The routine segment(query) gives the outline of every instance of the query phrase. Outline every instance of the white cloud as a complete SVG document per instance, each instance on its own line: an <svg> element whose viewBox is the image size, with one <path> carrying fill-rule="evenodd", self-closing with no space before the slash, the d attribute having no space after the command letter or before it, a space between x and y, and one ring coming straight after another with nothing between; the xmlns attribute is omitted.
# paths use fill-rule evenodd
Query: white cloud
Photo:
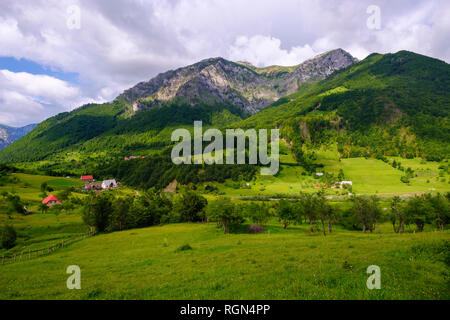
<svg viewBox="0 0 450 320"><path fill-rule="evenodd" d="M238 37L235 42L230 48L228 54L229 58L235 61L248 61L260 67L272 65L276 65L291 66L296 65L312 57L317 54L308 44L302 47L297 46L287 50L281 48L281 40L273 37L267 36L257 35L250 38L243 36Z"/></svg>
<svg viewBox="0 0 450 320"><path fill-rule="evenodd" d="M450 2L446 0L378 0L376 4L381 8L381 30L369 30L366 25L368 5L374 4L372 0L284 0L282 4L271 0L131 0L127 1L91 0L1 0L0 5L0 56L10 56L28 59L60 70L79 73L78 97L70 98L73 85L62 86L57 82L48 82L49 86L63 89L58 94L39 86L34 90L47 93L39 99L62 104L45 109L44 115L66 110L79 101L101 101L111 100L123 91L140 81L150 79L158 73L195 62L205 58L219 56L235 60L246 60L260 66L272 64L294 65L316 54L340 47L361 59L373 52L386 53L406 49L450 61L450 43L447 39L450 32ZM81 8L81 29L67 29L67 8L75 4ZM31 84L29 89L9 89L22 94L33 96ZM55 97L64 92L68 97Z"/></svg>
<svg viewBox="0 0 450 320"><path fill-rule="evenodd" d="M79 105L83 100L79 95L79 88L70 85L66 82L47 75L38 75L22 72L17 73L6 70L0 70L0 123L16 126L20 126L34 122L43 120L57 112L69 110Z"/></svg>

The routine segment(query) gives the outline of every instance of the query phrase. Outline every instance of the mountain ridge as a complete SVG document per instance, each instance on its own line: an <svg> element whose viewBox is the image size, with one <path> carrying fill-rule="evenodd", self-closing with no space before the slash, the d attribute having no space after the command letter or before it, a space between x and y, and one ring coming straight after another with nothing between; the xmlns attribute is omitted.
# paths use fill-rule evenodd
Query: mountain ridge
<svg viewBox="0 0 450 320"><path fill-rule="evenodd" d="M6 147L26 134L34 129L37 125L38 124L31 124L21 127L13 127L1 124L0 125L0 150Z"/></svg>
<svg viewBox="0 0 450 320"><path fill-rule="evenodd" d="M358 60L342 49L337 49L316 56L292 67L278 67L288 72L280 72L276 75L271 75L267 72L257 72L262 68L256 68L230 61L220 57L205 59L195 64L161 73L148 81L144 81L125 91L120 95L127 103L131 104L133 113L143 109L159 106L165 102L176 99L180 102L185 102L193 106L197 105L201 101L207 101L220 104L230 104L241 109L247 114L252 115L287 94L292 93L304 83L323 79L334 71L347 67ZM276 66L271 66L272 70Z"/></svg>
<svg viewBox="0 0 450 320"><path fill-rule="evenodd" d="M73 111L55 116L38 125L36 129L0 152L0 160L9 162L34 161L51 158L63 159L73 152L75 158L97 155L115 158L135 153L145 155L170 145L170 133L176 127L191 127L195 120L202 120L206 126L253 128L279 128L283 137L297 148L299 160L302 156L302 148L313 148L318 145L336 143L343 157L398 155L411 157L416 156L439 160L448 157L449 126L448 122L450 79L449 65L442 61L406 51L390 54L371 54L365 59L334 71L332 66L342 66L333 54L343 55L339 49L321 55L321 61L326 61L310 77L295 90L290 91L288 85L282 88L292 93L266 101L267 105L257 113L251 116L244 114L246 110L215 94L218 84L209 92L207 75L222 67L238 68L239 74L249 76L264 82L274 74L260 76L248 66L244 66L218 58L207 59L193 65L164 73L147 82L142 82L127 90L111 103L86 105ZM275 75L276 81L290 84L296 70L314 70L314 61L307 63L291 72ZM133 112L133 103L157 92L161 88L168 90L160 92L170 97L167 101L153 103L154 99L142 100L143 106ZM183 81L171 87L176 72L187 74ZM246 100L234 92L228 97ZM196 78L202 85L191 81ZM225 82L223 87L227 87L230 82ZM204 95L198 88L205 89Z"/></svg>

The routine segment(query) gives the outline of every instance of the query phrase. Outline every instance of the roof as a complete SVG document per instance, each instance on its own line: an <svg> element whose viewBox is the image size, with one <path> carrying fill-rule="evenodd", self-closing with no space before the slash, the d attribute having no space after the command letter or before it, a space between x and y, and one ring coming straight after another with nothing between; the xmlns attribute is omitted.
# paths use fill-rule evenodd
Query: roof
<svg viewBox="0 0 450 320"><path fill-rule="evenodd" d="M61 201L52 194L49 195L49 196L45 198L42 202L44 204L46 204L51 201Z"/></svg>
<svg viewBox="0 0 450 320"><path fill-rule="evenodd" d="M86 176L81 176L81 180L93 180L93 176L91 175L84 175Z"/></svg>

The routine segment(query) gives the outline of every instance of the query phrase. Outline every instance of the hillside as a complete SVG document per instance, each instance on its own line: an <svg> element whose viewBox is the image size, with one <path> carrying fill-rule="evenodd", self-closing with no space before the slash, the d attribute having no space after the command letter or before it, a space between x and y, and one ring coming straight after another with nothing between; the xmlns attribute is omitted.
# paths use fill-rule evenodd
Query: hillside
<svg viewBox="0 0 450 320"><path fill-rule="evenodd" d="M327 79L301 88L298 92L286 97L252 117L234 124L238 127L269 127L280 126L282 136L292 145L296 146L298 153L322 144L337 144L341 157L376 156L400 156L410 158L420 156L430 160L441 160L447 158L450 153L450 125L448 117L450 112L450 69L448 63L410 52L402 51L395 54L373 54L362 61L335 73Z"/></svg>
<svg viewBox="0 0 450 320"><path fill-rule="evenodd" d="M0 152L0 161L17 162L42 160L57 153L80 152L91 154L100 152L107 153L112 156L121 155L130 152L146 152L152 148L167 144L171 130L161 131L167 127L182 125L192 125L194 120L202 120L207 123L222 126L247 117L277 100L285 94L294 92L304 83L323 79L331 73L356 61L353 57L343 50L339 49L321 55L292 68L292 71L275 77L265 74L261 74L249 67L220 58L208 59L190 66L161 74L146 82L142 82L127 90L111 103L86 105L69 113L62 113L39 124L35 130L12 146Z"/></svg>
<svg viewBox="0 0 450 320"><path fill-rule="evenodd" d="M311 171L315 148L321 145L337 146L339 158L400 156L405 158L422 157L428 160L443 160L450 154L450 125L448 120L450 101L450 67L446 62L402 50L394 54L373 54L356 64L354 59L342 50L334 50L291 68L274 66L266 68L257 68L247 63L235 63L219 58L205 60L191 66L162 74L147 82L143 82L126 91L113 102L100 105L87 105L71 112L58 115L45 121L29 134L0 152L0 161L21 162L50 159L71 162L71 168L94 157L114 159L132 154L149 155L170 144L170 133L176 126L192 126L193 120L203 120L206 126L252 128L280 128L282 137L291 145L298 161ZM254 90L271 94L262 94L255 100ZM266 107L251 117L247 117L262 107Z"/></svg>
<svg viewBox="0 0 450 320"><path fill-rule="evenodd" d="M336 234L325 237L311 236L306 225L293 226L284 231L279 223L271 223L264 234L224 234L212 224L191 224L175 224L103 234L83 240L45 256L10 265L0 266L2 274L0 278L0 299L236 299L448 299L449 293L446 278L448 271L444 255L448 231L442 232L407 233L400 236L393 233L389 225L383 225L383 234L365 234L337 229ZM80 265L82 272L82 290L65 290L65 272L68 265ZM366 288L367 275L366 268L373 264L380 266L382 271L382 290L370 290ZM191 250L179 250L185 244L190 244Z"/></svg>

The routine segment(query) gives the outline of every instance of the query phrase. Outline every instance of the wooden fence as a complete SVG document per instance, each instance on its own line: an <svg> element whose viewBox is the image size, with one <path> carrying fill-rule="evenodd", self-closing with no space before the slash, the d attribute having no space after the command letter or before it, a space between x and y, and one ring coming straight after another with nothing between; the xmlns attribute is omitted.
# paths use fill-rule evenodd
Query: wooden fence
<svg viewBox="0 0 450 320"><path fill-rule="evenodd" d="M61 241L51 246L44 248L32 250L30 249L26 251L22 251L21 253L16 253L13 255L3 255L1 258L1 265L10 264L27 260L34 258L45 256L58 249L63 248L75 242L86 238L95 235L95 230L92 230L87 233L77 236L66 239L62 239Z"/></svg>

